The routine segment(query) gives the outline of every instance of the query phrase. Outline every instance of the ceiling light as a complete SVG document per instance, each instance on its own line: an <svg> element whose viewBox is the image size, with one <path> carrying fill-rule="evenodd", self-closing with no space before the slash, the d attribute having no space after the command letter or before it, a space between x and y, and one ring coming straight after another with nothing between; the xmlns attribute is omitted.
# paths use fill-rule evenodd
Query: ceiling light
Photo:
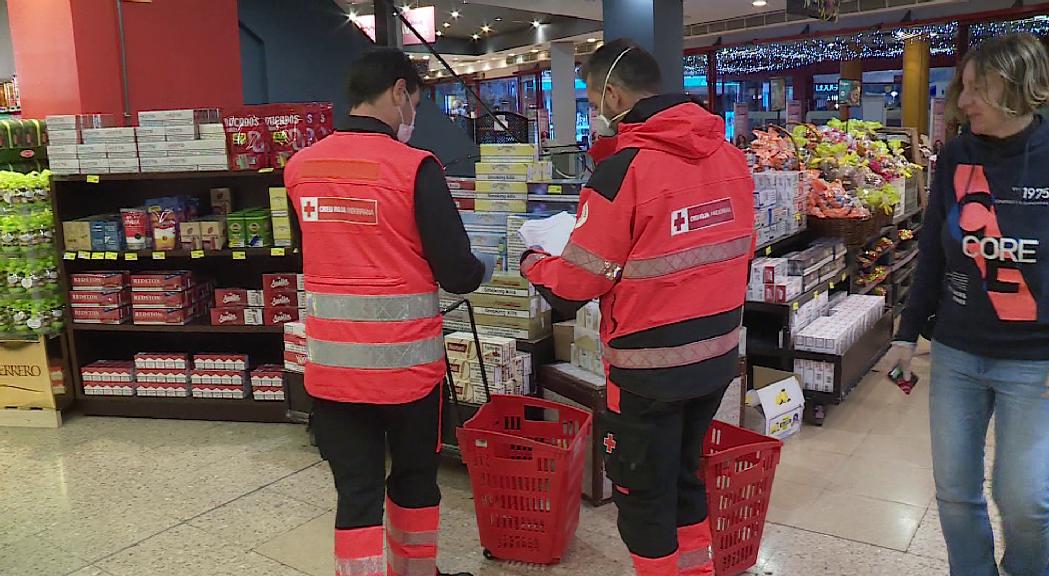
<svg viewBox="0 0 1049 576"><path fill-rule="evenodd" d="M503 18L501 17L496 17L495 16L494 21L499 22L503 21Z"/></svg>
<svg viewBox="0 0 1049 576"><path fill-rule="evenodd" d="M443 27L446 28L447 28L451 27L451 23L447 22L445 22L444 24L443 22Z"/></svg>
<svg viewBox="0 0 1049 576"><path fill-rule="evenodd" d="M487 33L491 32L492 28L488 25L487 24L483 26L482 26L481 30L483 33Z"/></svg>
<svg viewBox="0 0 1049 576"><path fill-rule="evenodd" d="M532 54L536 54L540 52L540 50L538 49L533 49L530 51Z"/></svg>
<svg viewBox="0 0 1049 576"><path fill-rule="evenodd" d="M355 22L357 21L358 17L358 15L356 11L350 11L347 16L350 21Z"/></svg>
<svg viewBox="0 0 1049 576"><path fill-rule="evenodd" d="M444 35L442 31L438 30L437 32L436 30L436 36L440 37Z"/></svg>
<svg viewBox="0 0 1049 576"><path fill-rule="evenodd" d="M588 38L585 40L589 43L596 43L598 39L594 38Z"/></svg>
<svg viewBox="0 0 1049 576"><path fill-rule="evenodd" d="M515 54L511 53L510 53L506 55L508 56L506 57L511 58L515 58L516 56Z"/></svg>
<svg viewBox="0 0 1049 576"><path fill-rule="evenodd" d="M541 27L542 23L538 20L533 20L532 23L532 27L537 29Z"/></svg>
<svg viewBox="0 0 1049 576"><path fill-rule="evenodd" d="M450 16L454 19L458 19L460 16L461 15L459 11L455 10L453 10L450 14Z"/></svg>
<svg viewBox="0 0 1049 576"><path fill-rule="evenodd" d="M480 39L480 35L476 33L475 33L470 37L474 40L478 40Z"/></svg>
<svg viewBox="0 0 1049 576"><path fill-rule="evenodd" d="M767 1L765 0L753 0L752 5L755 7L763 7L767 6Z"/></svg>

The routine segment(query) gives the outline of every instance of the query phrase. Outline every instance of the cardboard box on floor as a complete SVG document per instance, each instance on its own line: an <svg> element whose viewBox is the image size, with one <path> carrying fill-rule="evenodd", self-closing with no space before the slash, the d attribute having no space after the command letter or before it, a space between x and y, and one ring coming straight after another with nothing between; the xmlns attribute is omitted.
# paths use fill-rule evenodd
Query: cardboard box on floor
<svg viewBox="0 0 1049 576"><path fill-rule="evenodd" d="M0 407L37 408L56 409L56 404L52 384L50 364L45 340L41 339L35 342L9 341L0 341Z"/></svg>
<svg viewBox="0 0 1049 576"><path fill-rule="evenodd" d="M795 373L753 366L753 389L747 395L747 405L745 427L759 433L779 439L785 439L797 433L801 428L805 402L800 383L802 379Z"/></svg>

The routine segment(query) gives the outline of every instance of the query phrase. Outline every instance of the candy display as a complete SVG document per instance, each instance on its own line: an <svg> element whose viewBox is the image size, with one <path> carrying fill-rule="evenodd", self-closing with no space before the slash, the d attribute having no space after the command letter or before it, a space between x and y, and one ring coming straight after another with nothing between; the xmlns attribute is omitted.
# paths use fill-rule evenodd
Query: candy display
<svg viewBox="0 0 1049 576"><path fill-rule="evenodd" d="M248 106L228 112L223 118L226 139L230 155L229 170L257 170L267 168L283 168L294 153L333 133L333 104L326 102L275 104Z"/></svg>
<svg viewBox="0 0 1049 576"><path fill-rule="evenodd" d="M6 282L0 285L0 333L33 334L52 334L61 329L64 312L63 296L58 283L58 265L54 242L54 221L50 202L49 171L39 173L23 174L12 172L0 172L0 263L6 273Z"/></svg>
<svg viewBox="0 0 1049 576"><path fill-rule="evenodd" d="M211 324L216 325L278 325L297 321L305 316L304 310L306 301L302 276L294 273L263 274L261 290L240 288L220 288L215 291L215 307L211 311Z"/></svg>

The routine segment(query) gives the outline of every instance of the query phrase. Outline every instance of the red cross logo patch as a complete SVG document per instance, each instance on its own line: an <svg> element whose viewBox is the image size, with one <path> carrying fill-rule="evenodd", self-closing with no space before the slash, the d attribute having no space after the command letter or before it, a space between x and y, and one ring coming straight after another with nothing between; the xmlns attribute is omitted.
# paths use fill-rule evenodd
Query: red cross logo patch
<svg viewBox="0 0 1049 576"><path fill-rule="evenodd" d="M728 197L710 202L673 211L670 220L670 236L675 236L730 222L734 219L734 214L731 201Z"/></svg>
<svg viewBox="0 0 1049 576"><path fill-rule="evenodd" d="M606 449L606 454L612 454L616 448L617 442L613 434L612 433L608 433L603 441L603 444Z"/></svg>
<svg viewBox="0 0 1049 576"><path fill-rule="evenodd" d="M364 225L378 225L378 204L377 200L340 197L302 197L300 201L300 207L303 222L334 222Z"/></svg>

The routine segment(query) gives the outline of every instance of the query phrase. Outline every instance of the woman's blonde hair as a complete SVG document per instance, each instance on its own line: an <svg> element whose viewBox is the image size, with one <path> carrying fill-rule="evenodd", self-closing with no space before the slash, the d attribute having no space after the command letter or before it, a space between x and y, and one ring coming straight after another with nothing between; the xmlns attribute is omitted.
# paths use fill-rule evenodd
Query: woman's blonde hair
<svg viewBox="0 0 1049 576"><path fill-rule="evenodd" d="M949 120L962 123L966 120L963 112L957 106L963 87L962 76L968 64L973 64L978 84L975 88L989 104L1012 118L1033 113L1049 100L1049 54L1043 44L1036 36L1026 33L1014 33L988 39L969 52L960 63L947 93L947 111ZM1004 89L1000 100L994 101L988 96L986 80L992 74L997 76L1003 81Z"/></svg>

